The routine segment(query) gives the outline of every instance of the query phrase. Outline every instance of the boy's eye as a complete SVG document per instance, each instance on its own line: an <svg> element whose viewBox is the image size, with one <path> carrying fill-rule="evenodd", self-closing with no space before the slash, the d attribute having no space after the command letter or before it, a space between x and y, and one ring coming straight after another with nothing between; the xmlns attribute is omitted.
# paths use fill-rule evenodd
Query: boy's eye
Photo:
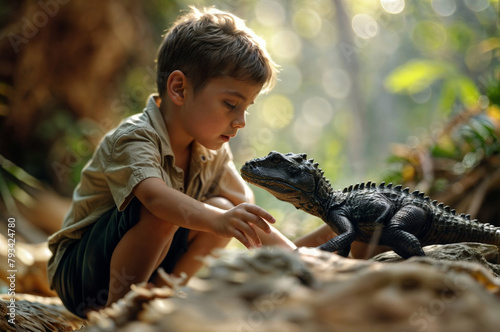
<svg viewBox="0 0 500 332"><path fill-rule="evenodd" d="M224 103L225 103L227 107L228 107L232 110L233 110L235 109L237 105L234 105L230 103L225 101Z"/></svg>

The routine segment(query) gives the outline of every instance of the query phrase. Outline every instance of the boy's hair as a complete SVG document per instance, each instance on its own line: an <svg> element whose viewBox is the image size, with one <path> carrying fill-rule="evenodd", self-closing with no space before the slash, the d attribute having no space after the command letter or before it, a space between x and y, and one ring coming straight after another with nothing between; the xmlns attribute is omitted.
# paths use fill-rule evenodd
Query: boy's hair
<svg viewBox="0 0 500 332"><path fill-rule="evenodd" d="M174 70L181 70L193 85L194 93L200 90L209 79L226 75L240 80L263 84L262 92L269 90L275 85L277 71L277 67L267 52L264 40L256 35L241 19L229 13L212 8L204 8L200 10L194 7L190 7L192 11L180 17L168 31L159 49L157 61L157 86L160 97L165 93L167 78Z"/></svg>

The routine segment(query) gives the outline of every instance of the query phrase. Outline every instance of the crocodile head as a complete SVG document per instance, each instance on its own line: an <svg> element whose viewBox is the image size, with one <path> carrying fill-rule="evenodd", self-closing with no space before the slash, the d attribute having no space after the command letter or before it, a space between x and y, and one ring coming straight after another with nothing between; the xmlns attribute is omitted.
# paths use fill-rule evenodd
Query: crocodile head
<svg viewBox="0 0 500 332"><path fill-rule="evenodd" d="M330 185L323 175L323 171L318 166L312 159L308 160L306 154L296 154L292 153L282 154L278 152L270 152L267 156L251 160L245 163L241 170L241 174L244 180L266 190L282 201L286 201L307 212L321 216L325 202L329 199L329 195L332 190Z"/></svg>

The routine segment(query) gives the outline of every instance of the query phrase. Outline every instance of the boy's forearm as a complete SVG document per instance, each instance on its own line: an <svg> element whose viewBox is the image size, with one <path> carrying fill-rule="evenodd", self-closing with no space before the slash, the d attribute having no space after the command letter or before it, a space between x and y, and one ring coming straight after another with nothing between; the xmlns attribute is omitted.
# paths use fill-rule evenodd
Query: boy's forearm
<svg viewBox="0 0 500 332"><path fill-rule="evenodd" d="M179 226L191 229L209 232L213 232L213 221L225 212L221 209L198 201L181 192L169 187L159 178L148 178L138 184L134 190L134 194L148 210L158 218Z"/></svg>

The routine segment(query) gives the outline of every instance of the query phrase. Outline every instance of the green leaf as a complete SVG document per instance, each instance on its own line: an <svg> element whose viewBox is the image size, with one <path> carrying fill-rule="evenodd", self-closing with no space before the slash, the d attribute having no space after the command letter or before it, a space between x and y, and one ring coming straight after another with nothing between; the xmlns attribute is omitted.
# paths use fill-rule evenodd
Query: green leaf
<svg viewBox="0 0 500 332"><path fill-rule="evenodd" d="M465 76L461 76L456 78L456 82L458 90L458 95L464 106L469 107L473 106L477 104L480 93L475 84L471 79Z"/></svg>
<svg viewBox="0 0 500 332"><path fill-rule="evenodd" d="M457 93L456 94L455 84L454 80L445 80L442 88L441 95L439 103L440 110L442 110L445 115L449 115L450 114L456 99Z"/></svg>
<svg viewBox="0 0 500 332"><path fill-rule="evenodd" d="M34 188L39 189L43 189L43 184L37 179L29 174L21 168L16 165L12 162L1 155L0 156L0 168L3 169L20 181Z"/></svg>
<svg viewBox="0 0 500 332"><path fill-rule="evenodd" d="M410 94L417 93L428 87L437 80L441 79L454 73L456 71L446 62L421 59L416 60L413 60L397 68L388 75L385 81L385 86L387 90L393 93L408 93Z"/></svg>

